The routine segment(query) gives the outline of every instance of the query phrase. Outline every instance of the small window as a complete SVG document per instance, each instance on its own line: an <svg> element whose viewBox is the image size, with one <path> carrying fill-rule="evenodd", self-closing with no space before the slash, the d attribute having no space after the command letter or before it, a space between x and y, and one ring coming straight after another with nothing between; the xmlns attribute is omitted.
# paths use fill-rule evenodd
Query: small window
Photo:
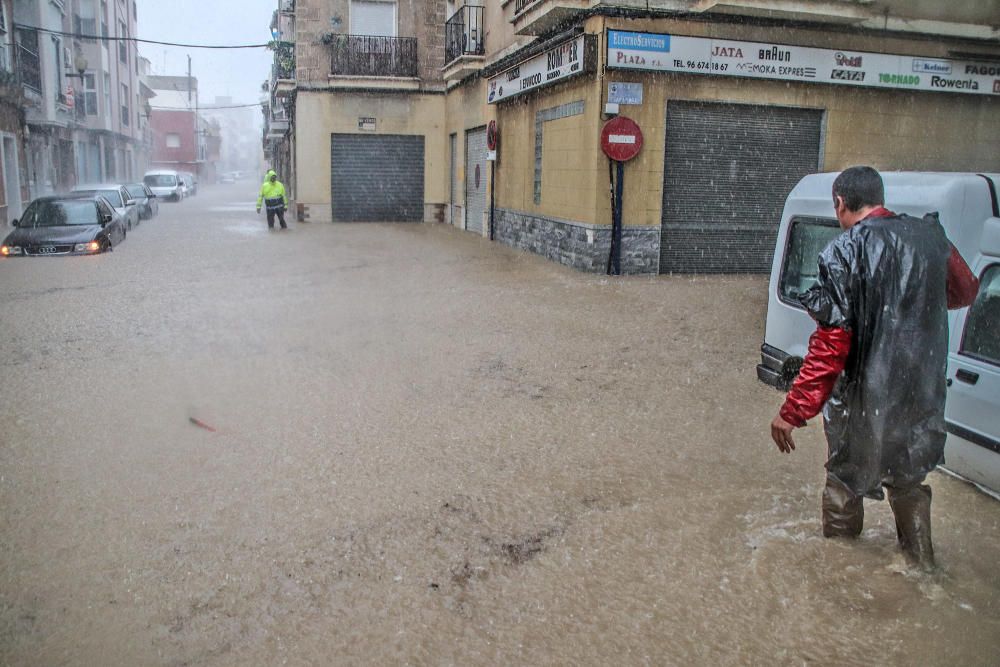
<svg viewBox="0 0 1000 667"><path fill-rule="evenodd" d="M97 90L96 77L94 73L85 73L83 77L84 91L82 102L85 114L95 116L99 114L98 103L98 95Z"/></svg>
<svg viewBox="0 0 1000 667"><path fill-rule="evenodd" d="M125 84L121 84L121 114L122 124L129 127L131 114L130 107L129 87Z"/></svg>
<svg viewBox="0 0 1000 667"><path fill-rule="evenodd" d="M1000 265L991 265L982 275L978 294L968 313L960 353L992 364L1000 366Z"/></svg>
<svg viewBox="0 0 1000 667"><path fill-rule="evenodd" d="M351 34L356 35L381 36L396 36L396 1L374 0L352 0L350 7L350 22Z"/></svg>
<svg viewBox="0 0 1000 667"><path fill-rule="evenodd" d="M829 243L843 232L835 220L816 218L800 218L791 220L788 243L786 248L779 286L780 299L799 308L798 297L818 282L818 256Z"/></svg>
<svg viewBox="0 0 1000 667"><path fill-rule="evenodd" d="M120 62L128 64L128 42L124 40L118 42L119 46L119 54ZM122 21L119 21L119 37L123 38L128 37L128 32L126 23Z"/></svg>
<svg viewBox="0 0 1000 667"><path fill-rule="evenodd" d="M0 70L11 71L11 59L8 53L8 42L9 38L7 25L5 5L0 0Z"/></svg>
<svg viewBox="0 0 1000 667"><path fill-rule="evenodd" d="M166 147L171 148L180 148L181 144L180 135L176 133L168 133L166 136Z"/></svg>

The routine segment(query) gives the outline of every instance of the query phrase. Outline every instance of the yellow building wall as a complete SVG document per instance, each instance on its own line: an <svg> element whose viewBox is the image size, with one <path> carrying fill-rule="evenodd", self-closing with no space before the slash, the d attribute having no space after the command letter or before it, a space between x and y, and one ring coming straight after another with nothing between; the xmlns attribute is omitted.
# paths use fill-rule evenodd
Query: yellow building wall
<svg viewBox="0 0 1000 667"><path fill-rule="evenodd" d="M306 206L310 221L331 222L331 135L336 133L424 135L424 181L425 221L435 206L444 206L448 200L448 139L445 130L445 96L438 94L397 94L299 91L296 104L296 147L297 203ZM376 133L358 132L358 117L376 117Z"/></svg>
<svg viewBox="0 0 1000 667"><path fill-rule="evenodd" d="M532 214L584 223L594 223L598 194L607 177L601 180L599 138L600 123L599 90L592 75L582 75L558 85L523 95L496 106L497 122L502 137L497 172L496 206ZM542 196L539 205L534 202L536 116L540 111L583 100L584 114L544 122L542 132Z"/></svg>
<svg viewBox="0 0 1000 667"><path fill-rule="evenodd" d="M446 220L459 227L464 227L464 195L466 184L466 148L465 139L467 131L484 127L490 120L495 118L492 108L486 104L486 80L476 78L456 86L449 90L445 101L446 115L446 142L452 133L456 138L456 188L454 204L458 207L453 218ZM446 163L446 199L451 187L447 182L450 177L450 154ZM450 151L450 145L446 150Z"/></svg>
<svg viewBox="0 0 1000 667"><path fill-rule="evenodd" d="M621 113L637 121L644 134L644 148L638 157L626 164L623 222L627 225L656 226L661 224L666 109L669 100L704 101L811 108L825 111L819 171L835 171L857 164L868 164L882 170L956 171L1000 171L1000 99L988 96L889 90L683 74L670 74L608 69L605 74L588 75L527 94L496 106L503 142L498 170L497 205L542 216L588 223L611 224L607 158L600 152L599 139L608 82L641 82L644 87L643 105L621 106ZM598 73L606 55L603 27L767 42L774 38L773 28L657 20L625 21L594 17L587 22L587 31L600 34ZM924 41L876 38L783 28L779 42L821 47L947 57L947 45ZM581 99L586 103L584 115L544 123L542 201L538 206L533 201L535 112Z"/></svg>

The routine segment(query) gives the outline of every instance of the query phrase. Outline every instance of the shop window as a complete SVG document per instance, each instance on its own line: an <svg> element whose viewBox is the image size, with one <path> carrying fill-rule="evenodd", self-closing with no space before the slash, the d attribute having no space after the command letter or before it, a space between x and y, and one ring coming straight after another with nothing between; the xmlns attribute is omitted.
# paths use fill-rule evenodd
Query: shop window
<svg viewBox="0 0 1000 667"><path fill-rule="evenodd" d="M978 294L968 313L960 353L996 365L1000 366L1000 265L992 265L983 273Z"/></svg>
<svg viewBox="0 0 1000 667"><path fill-rule="evenodd" d="M818 282L818 274L819 270L818 257L821 252L831 241L843 232L836 220L815 218L792 219L779 286L781 300L800 308L798 298Z"/></svg>

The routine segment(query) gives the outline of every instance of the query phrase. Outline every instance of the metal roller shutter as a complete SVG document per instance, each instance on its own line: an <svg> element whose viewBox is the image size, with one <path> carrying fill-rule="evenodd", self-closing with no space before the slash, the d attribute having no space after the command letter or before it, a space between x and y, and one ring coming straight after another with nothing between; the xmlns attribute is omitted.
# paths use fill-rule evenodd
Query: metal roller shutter
<svg viewBox="0 0 1000 667"><path fill-rule="evenodd" d="M483 220L487 204L487 191L486 130L483 128L466 132L466 230L481 234L483 230Z"/></svg>
<svg viewBox="0 0 1000 667"><path fill-rule="evenodd" d="M331 183L332 217L335 222L422 222L424 215L424 137L411 135L381 135L333 134L331 144Z"/></svg>
<svg viewBox="0 0 1000 667"><path fill-rule="evenodd" d="M766 106L700 102L670 101L667 106L660 265L660 273L769 273L776 237L785 198L801 177L819 170L822 110Z"/></svg>

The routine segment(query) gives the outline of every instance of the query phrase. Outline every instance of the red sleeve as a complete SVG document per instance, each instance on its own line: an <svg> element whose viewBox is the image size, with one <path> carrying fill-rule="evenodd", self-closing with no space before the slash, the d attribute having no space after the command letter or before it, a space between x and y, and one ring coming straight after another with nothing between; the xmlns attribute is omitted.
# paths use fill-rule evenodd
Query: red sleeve
<svg viewBox="0 0 1000 667"><path fill-rule="evenodd" d="M835 327L819 326L810 338L807 353L800 371L779 413L785 421L797 427L805 426L807 420L818 414L831 394L836 381L843 370L851 347L851 332L845 329Z"/></svg>
<svg viewBox="0 0 1000 667"><path fill-rule="evenodd" d="M971 305L977 296L979 286L979 282L957 249L952 245L948 261L947 284L947 306L949 310L961 308Z"/></svg>

